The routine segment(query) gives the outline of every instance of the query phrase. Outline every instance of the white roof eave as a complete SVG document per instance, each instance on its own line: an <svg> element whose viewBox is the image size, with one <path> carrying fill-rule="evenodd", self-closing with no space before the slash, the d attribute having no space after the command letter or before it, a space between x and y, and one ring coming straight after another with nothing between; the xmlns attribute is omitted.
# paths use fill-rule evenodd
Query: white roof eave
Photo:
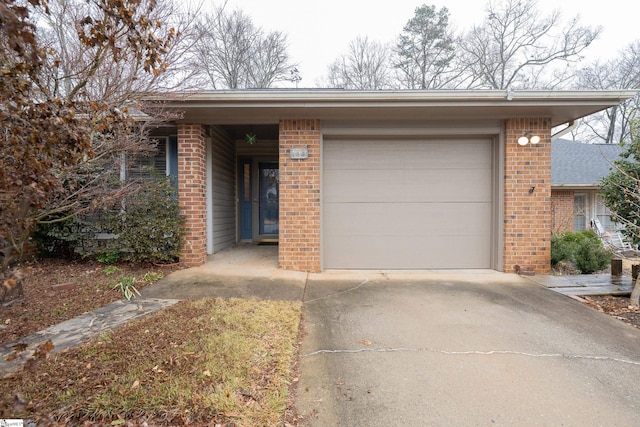
<svg viewBox="0 0 640 427"><path fill-rule="evenodd" d="M409 120L427 118L434 119L452 118L461 119L503 119L509 117L551 117L554 126L616 105L634 96L637 91L629 90L582 91L510 91L500 90L374 91L269 89L265 90L234 90L180 93L150 94L145 98L149 101L164 104L167 108L184 110L184 121L197 120L211 124L248 122L259 123L272 123L283 118L314 118L327 120L344 119L399 119L405 117Z"/></svg>

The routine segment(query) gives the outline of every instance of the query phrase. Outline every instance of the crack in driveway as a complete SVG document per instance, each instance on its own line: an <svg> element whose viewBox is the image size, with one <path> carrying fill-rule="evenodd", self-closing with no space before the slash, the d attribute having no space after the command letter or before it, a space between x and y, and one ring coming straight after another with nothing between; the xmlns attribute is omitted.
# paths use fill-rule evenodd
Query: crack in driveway
<svg viewBox="0 0 640 427"><path fill-rule="evenodd" d="M485 356L496 355L514 355L541 358L554 358L577 359L603 361L611 361L631 365L640 366L640 361L629 360L605 356L588 355L553 353L530 353L511 350L500 350L480 351L476 350L464 351L449 351L424 347L418 348L398 347L400 348L372 348L350 349L336 349L332 350L326 349L319 350L302 355L302 357L308 357L323 354L351 354L368 352L373 353L413 352L428 352L449 355L481 355Z"/></svg>
<svg viewBox="0 0 640 427"><path fill-rule="evenodd" d="M306 303L309 303L317 301L331 298L336 296L354 291L369 282L368 278L356 286L339 292L334 293L321 297L311 299L303 301Z"/></svg>

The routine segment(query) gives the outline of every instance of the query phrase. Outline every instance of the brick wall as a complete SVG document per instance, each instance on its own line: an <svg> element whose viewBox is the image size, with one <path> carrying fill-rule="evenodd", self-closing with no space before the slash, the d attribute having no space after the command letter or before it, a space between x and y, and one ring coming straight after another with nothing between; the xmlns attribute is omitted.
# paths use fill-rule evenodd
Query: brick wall
<svg viewBox="0 0 640 427"><path fill-rule="evenodd" d="M320 124L318 120L280 120L279 137L280 146L279 155L280 178L279 197L280 208L279 255L279 266L284 269L311 272L320 272ZM309 155L307 159L294 160L290 158L290 149L308 147Z"/></svg>
<svg viewBox="0 0 640 427"><path fill-rule="evenodd" d="M552 225L552 232L573 231L574 221L574 190L552 190L551 195Z"/></svg>
<svg viewBox="0 0 640 427"><path fill-rule="evenodd" d="M515 272L515 265L531 267L536 273L543 274L550 272L551 203L551 144L550 140L551 120L543 118L520 118L507 120L505 124L504 241L504 272ZM538 135L542 138L539 144L518 145L517 139L529 130L534 135Z"/></svg>
<svg viewBox="0 0 640 427"><path fill-rule="evenodd" d="M185 216L186 220L185 228L186 232L180 261L188 266L198 266L206 263L206 145L205 141L206 129L204 125L198 124L187 124L179 123L178 128L178 171L179 201L181 214Z"/></svg>

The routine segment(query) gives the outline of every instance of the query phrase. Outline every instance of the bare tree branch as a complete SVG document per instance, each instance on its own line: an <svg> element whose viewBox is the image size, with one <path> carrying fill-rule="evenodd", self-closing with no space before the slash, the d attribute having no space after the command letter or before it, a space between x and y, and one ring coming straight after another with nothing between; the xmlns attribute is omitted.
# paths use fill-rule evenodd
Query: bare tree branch
<svg viewBox="0 0 640 427"><path fill-rule="evenodd" d="M496 89L519 88L536 88L550 85L543 78L544 74L530 71L534 69L539 70L548 65L572 62L581 59L580 55L600 34L601 29L581 26L577 17L572 19L566 27L561 27L561 15L556 11L544 16L538 9L536 0L505 0L504 2L490 1L488 5L487 16L482 26L473 27L461 45L470 68L472 86ZM556 75L555 79L567 79Z"/></svg>
<svg viewBox="0 0 640 427"><path fill-rule="evenodd" d="M287 52L288 46L286 35L280 32L265 33L262 29L255 26L250 17L240 10L228 12L218 7L213 14L204 14L197 25L201 36L194 45L194 54L192 58L192 69L207 76L209 85L215 89L227 88L231 89L244 88L268 88L281 81L287 80L295 66Z"/></svg>
<svg viewBox="0 0 640 427"><path fill-rule="evenodd" d="M327 81L329 87L360 90L372 90L389 89L392 83L389 59L390 55L389 49L381 43L371 40L367 37L358 37L349 44L348 53L342 55L329 66Z"/></svg>

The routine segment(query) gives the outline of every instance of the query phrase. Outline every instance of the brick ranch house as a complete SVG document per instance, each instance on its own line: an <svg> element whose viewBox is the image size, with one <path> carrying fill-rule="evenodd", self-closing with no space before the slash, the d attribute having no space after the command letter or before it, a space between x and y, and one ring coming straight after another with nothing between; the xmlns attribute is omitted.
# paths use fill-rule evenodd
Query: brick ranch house
<svg viewBox="0 0 640 427"><path fill-rule="evenodd" d="M551 129L622 102L636 93L628 90L604 91L358 91L336 90L255 90L204 92L175 95L161 94L150 99L179 114L180 119L160 133L166 137L166 169L178 178L179 202L186 219L186 237L181 261L190 266L204 265L208 256L241 241L278 242L279 266L283 269L314 272L330 269L491 269L513 273L516 265L528 265L540 274L550 270L550 236L552 228L551 189ZM524 136L541 138L538 144L520 145L517 140Z"/></svg>
<svg viewBox="0 0 640 427"><path fill-rule="evenodd" d="M552 231L556 232L567 231L578 231L590 228L593 220L598 219L605 231L612 232L621 229L620 225L612 222L610 210L604 205L598 193L600 180L611 172L612 162L616 160L624 150L619 144L586 144L571 140L557 139L552 142L551 191L552 215Z"/></svg>

